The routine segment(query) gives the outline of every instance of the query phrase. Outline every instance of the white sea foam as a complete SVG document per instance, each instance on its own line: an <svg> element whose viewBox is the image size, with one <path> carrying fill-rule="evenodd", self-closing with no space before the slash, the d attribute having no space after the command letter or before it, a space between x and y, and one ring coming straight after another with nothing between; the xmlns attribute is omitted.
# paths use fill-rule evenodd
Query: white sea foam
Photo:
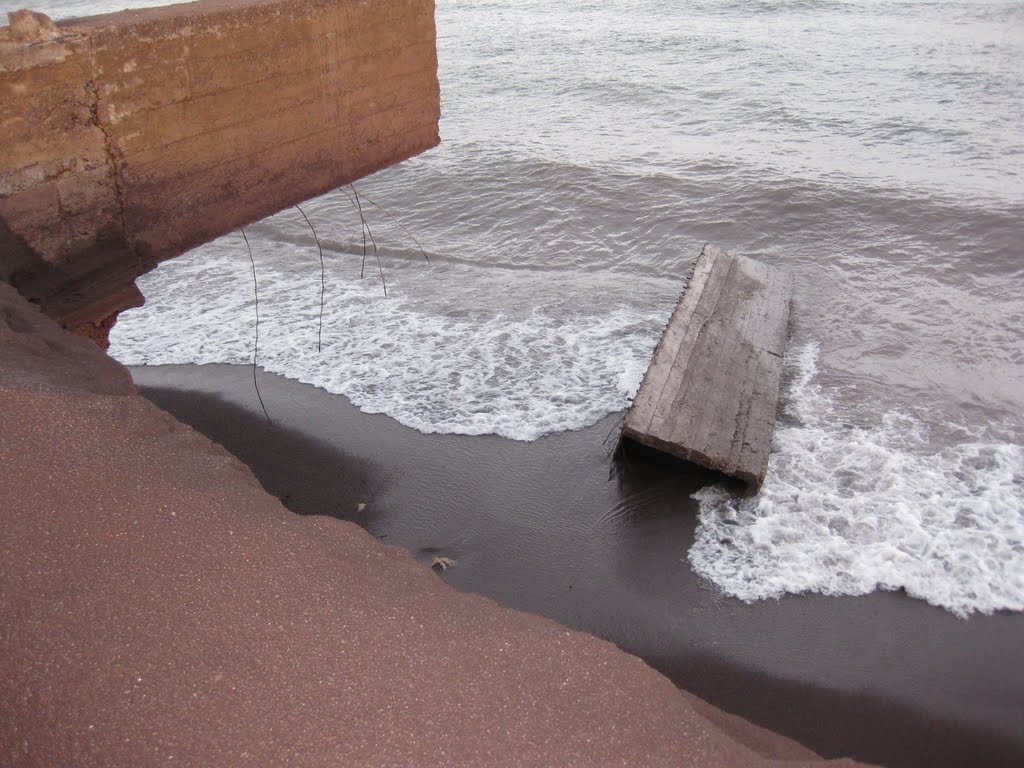
<svg viewBox="0 0 1024 768"><path fill-rule="evenodd" d="M532 440L548 433L581 428L628 406L664 318L662 310L641 310L623 304L580 306L578 301L548 300L535 307L514 300L498 310L479 300L480 288L461 301L458 269L433 270L423 265L386 264L390 294L385 298L379 281L331 270L324 314L322 352L316 350L320 282L317 268L295 270L294 245L260 241L258 251L260 302L259 365L265 369L346 396L365 412L385 413L408 426L427 433L496 434L519 440ZM163 265L140 282L148 301L143 308L124 313L111 335L111 353L125 364L248 363L252 360L255 321L252 278L243 244L224 240ZM443 303L421 300L423 292L438 291L438 281L445 282ZM505 275L506 294L516 290ZM490 281L502 285L502 275Z"/></svg>
<svg viewBox="0 0 1024 768"><path fill-rule="evenodd" d="M787 362L793 376L787 406L788 415L798 423L777 429L766 483L755 499L739 500L716 487L699 491L700 515L696 541L687 556L695 570L729 594L748 601L781 596L785 593L817 592L828 595L860 595L879 589L900 590L961 616L1004 609L1024 611L1024 453L1021 446L984 439L980 434L945 449L929 450L923 424L911 416L887 411L873 427L844 425L837 413L837 394L816 382L817 347L813 344L799 349Z"/></svg>

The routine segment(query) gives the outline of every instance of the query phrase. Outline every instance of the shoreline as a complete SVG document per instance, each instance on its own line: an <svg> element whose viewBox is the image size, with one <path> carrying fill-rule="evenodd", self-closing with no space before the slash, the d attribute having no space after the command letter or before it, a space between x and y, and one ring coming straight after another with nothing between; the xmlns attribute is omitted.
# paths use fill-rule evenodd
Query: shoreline
<svg viewBox="0 0 1024 768"><path fill-rule="evenodd" d="M688 495L712 476L698 471L683 476L671 466L638 461L609 480L608 447L600 444L618 417L617 413L586 429L521 443L494 436L424 435L381 415L364 414L343 397L261 371L258 380L274 426L266 425L252 389L251 369L240 365L135 367L130 370L144 396L225 447L248 464L267 490L295 512L327 514L357 523L386 544L404 547L426 566L438 555L457 561L441 577L453 586L600 636L645 660L681 687L726 710L792 738L826 756L846 755L894 766L1015 765L1024 760L1024 670L1018 649L1024 634L1024 614L974 615L967 621L899 593L878 592L854 599L804 595L749 605L724 596L695 576L685 560L696 522L696 505Z"/></svg>
<svg viewBox="0 0 1024 768"><path fill-rule="evenodd" d="M143 765L170 762L191 765L472 765L573 766L641 764L699 768L821 764L814 752L682 692L650 666L601 639L451 588L402 548L385 546L354 524L324 516L298 516L284 507L237 457L139 396L127 370L87 341L62 331L9 287L0 282L0 484L4 500L0 547L0 742L3 764Z"/></svg>

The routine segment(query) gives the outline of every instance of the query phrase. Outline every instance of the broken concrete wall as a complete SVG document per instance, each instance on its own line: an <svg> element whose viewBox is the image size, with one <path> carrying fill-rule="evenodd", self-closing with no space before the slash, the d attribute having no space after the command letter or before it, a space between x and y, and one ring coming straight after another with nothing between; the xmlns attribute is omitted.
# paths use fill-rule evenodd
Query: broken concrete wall
<svg viewBox="0 0 1024 768"><path fill-rule="evenodd" d="M119 310L142 303L133 280L162 261L234 229L424 151L438 143L439 106L433 0L204 0L196 3L106 15L56 24L35 13L12 14L10 28L0 28L0 275L62 325L101 335Z"/></svg>

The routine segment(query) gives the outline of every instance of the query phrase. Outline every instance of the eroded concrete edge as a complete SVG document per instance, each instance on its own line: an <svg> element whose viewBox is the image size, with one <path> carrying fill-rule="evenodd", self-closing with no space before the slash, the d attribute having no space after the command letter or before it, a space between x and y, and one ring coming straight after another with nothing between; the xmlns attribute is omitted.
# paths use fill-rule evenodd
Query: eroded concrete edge
<svg viewBox="0 0 1024 768"><path fill-rule="evenodd" d="M39 15L21 11L0 34L0 223L0 279L11 283L62 325L102 338L116 312L142 302L133 280L160 262L239 227L424 151L438 143L439 93L432 0L296 0L292 2L206 0L196 3L75 20L55 25Z"/></svg>

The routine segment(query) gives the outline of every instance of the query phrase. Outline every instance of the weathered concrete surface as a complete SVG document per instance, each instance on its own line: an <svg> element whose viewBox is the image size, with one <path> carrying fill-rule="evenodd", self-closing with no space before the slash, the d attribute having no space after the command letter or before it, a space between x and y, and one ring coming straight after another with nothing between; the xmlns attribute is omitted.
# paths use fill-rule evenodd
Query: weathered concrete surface
<svg viewBox="0 0 1024 768"><path fill-rule="evenodd" d="M0 766L214 765L219 766L721 766L820 765L813 752L691 697L636 658L599 639L452 589L403 550L383 546L354 524L327 517L298 517L265 492L249 470L229 453L138 396L122 367L85 340L62 331L8 286L0 283Z"/></svg>
<svg viewBox="0 0 1024 768"><path fill-rule="evenodd" d="M755 493L765 479L774 428L793 287L791 275L744 257L730 255L717 246L707 244L697 259L692 275L669 322L627 417L622 436L740 479Z"/></svg>
<svg viewBox="0 0 1024 768"><path fill-rule="evenodd" d="M60 324L105 337L104 325L120 310L142 302L133 280L162 261L241 226L421 152L438 144L439 95L432 0L203 0L189 4L113 14L56 24L28 11L11 15L11 27L0 29L0 280L10 282Z"/></svg>

